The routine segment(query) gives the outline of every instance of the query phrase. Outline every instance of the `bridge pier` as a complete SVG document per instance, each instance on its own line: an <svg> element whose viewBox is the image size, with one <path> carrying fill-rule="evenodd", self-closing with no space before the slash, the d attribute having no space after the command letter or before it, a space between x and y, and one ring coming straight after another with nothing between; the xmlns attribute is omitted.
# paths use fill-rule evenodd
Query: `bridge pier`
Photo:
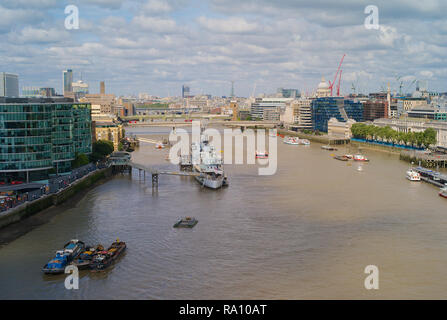
<svg viewBox="0 0 447 320"><path fill-rule="evenodd" d="M152 176L152 187L158 188L158 183L159 177L158 173L153 173Z"/></svg>

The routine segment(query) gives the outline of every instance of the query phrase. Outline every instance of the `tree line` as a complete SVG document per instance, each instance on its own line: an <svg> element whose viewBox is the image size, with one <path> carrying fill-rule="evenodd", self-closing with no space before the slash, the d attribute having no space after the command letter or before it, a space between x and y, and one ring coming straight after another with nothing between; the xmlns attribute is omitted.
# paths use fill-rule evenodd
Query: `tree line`
<svg viewBox="0 0 447 320"><path fill-rule="evenodd" d="M368 125L364 123L356 123L352 125L351 130L353 137L362 139L380 141L394 144L398 144L415 147L423 147L427 148L432 145L436 145L437 141L436 137L437 135L436 130L432 128L428 128L421 132L399 132L393 129L388 126L380 127L373 125Z"/></svg>

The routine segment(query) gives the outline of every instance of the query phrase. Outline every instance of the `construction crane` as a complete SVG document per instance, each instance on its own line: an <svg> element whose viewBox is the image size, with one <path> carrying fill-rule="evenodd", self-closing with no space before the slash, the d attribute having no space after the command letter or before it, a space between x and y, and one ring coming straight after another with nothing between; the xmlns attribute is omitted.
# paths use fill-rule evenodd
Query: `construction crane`
<svg viewBox="0 0 447 320"><path fill-rule="evenodd" d="M336 81L338 75L340 71L342 63L343 63L344 57L347 55L345 54L344 53L343 57L342 57L336 73L334 79L332 83L329 80L329 87L331 91L331 97L333 94L333 87Z"/></svg>

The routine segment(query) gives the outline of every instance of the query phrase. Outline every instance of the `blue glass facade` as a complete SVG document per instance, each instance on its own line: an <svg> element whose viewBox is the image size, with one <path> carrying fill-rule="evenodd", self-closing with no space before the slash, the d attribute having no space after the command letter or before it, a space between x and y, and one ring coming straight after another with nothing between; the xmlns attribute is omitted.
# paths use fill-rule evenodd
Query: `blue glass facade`
<svg viewBox="0 0 447 320"><path fill-rule="evenodd" d="M75 157L76 152L87 154L91 153L91 125L90 104L81 104L63 101L46 101L49 99L0 99L0 178L15 176L23 177L31 172L40 172L40 177L53 168L60 172L71 171L71 162Z"/></svg>
<svg viewBox="0 0 447 320"><path fill-rule="evenodd" d="M359 102L352 100L344 100L344 109L349 119L354 119L355 121L360 122L364 121L363 110L363 106L361 102Z"/></svg>
<svg viewBox="0 0 447 320"><path fill-rule="evenodd" d="M341 121L346 121L342 115L339 108L343 106L343 99L331 97L326 98L318 98L312 101L311 107L312 111L312 117L313 129L320 131L327 132L328 124L329 119L334 117Z"/></svg>
<svg viewBox="0 0 447 320"><path fill-rule="evenodd" d="M330 118L336 118L338 121L345 122L349 119L353 119L359 122L363 121L363 105L359 102L352 100L346 100L340 97L325 97L323 98L318 98L312 101L311 107L312 111L312 119L313 129L324 132L328 132L328 122Z"/></svg>

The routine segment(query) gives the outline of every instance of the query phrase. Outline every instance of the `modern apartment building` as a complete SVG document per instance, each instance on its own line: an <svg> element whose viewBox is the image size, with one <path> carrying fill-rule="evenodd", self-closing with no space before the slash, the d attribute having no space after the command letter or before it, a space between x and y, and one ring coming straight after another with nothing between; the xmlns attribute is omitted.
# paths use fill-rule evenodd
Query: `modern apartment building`
<svg viewBox="0 0 447 320"><path fill-rule="evenodd" d="M46 179L49 173L69 172L71 168L71 161L75 159L77 153L90 154L92 146L90 104L80 104L66 98L57 99L41 98L0 98L0 180L11 180L32 181Z"/></svg>

